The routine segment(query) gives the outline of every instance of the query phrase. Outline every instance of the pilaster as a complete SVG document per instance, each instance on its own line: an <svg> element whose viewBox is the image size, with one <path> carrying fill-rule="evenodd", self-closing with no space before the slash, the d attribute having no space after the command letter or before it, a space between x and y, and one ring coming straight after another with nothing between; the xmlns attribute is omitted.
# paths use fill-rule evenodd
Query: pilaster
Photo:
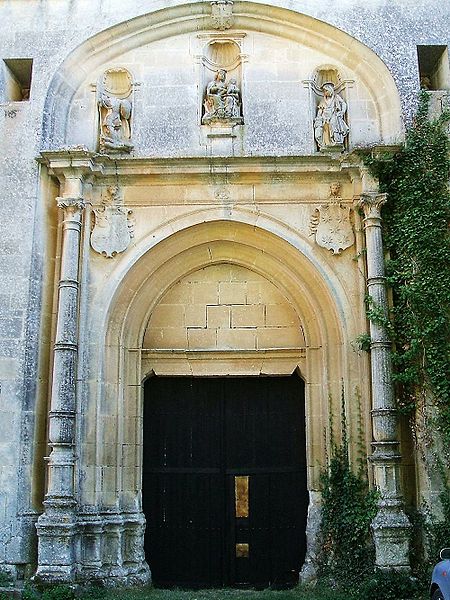
<svg viewBox="0 0 450 600"><path fill-rule="evenodd" d="M378 315L370 320L371 351L372 401L373 450L371 461L373 465L375 482L380 494L377 513L372 523L376 552L376 565L383 569L409 570L409 535L411 526L403 510L403 500L401 488L401 458L398 431L398 419L393 388L391 354L391 342L387 333L385 324L388 317L388 305L385 281L384 260L382 232L381 208L388 196L377 191L364 191L356 204L363 210L367 253L367 289L371 309Z"/></svg>

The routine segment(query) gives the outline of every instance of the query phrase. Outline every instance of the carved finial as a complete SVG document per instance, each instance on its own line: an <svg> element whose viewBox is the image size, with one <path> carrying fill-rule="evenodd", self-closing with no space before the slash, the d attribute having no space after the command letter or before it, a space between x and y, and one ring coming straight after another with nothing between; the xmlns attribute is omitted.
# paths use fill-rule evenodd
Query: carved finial
<svg viewBox="0 0 450 600"><path fill-rule="evenodd" d="M211 3L211 15L213 23L213 28L223 31L232 27L233 23L233 0L213 0Z"/></svg>

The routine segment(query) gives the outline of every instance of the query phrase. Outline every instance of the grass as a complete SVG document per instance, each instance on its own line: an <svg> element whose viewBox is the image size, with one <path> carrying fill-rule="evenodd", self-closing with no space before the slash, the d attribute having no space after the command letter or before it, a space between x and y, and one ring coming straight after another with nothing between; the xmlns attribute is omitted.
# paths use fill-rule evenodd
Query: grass
<svg viewBox="0 0 450 600"><path fill-rule="evenodd" d="M309 589L304 587L299 587L289 590L282 591L264 590L260 591L250 590L217 589L211 590L179 590L175 589L167 590L149 587L141 590L108 590L106 594L104 590L88 590L82 600L348 600L348 595L338 593L332 590Z"/></svg>

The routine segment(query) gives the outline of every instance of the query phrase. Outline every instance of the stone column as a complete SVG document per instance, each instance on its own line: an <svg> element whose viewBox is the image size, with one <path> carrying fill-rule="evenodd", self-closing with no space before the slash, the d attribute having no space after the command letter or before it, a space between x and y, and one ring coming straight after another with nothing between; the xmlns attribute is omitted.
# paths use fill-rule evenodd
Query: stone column
<svg viewBox="0 0 450 600"><path fill-rule="evenodd" d="M53 358L52 385L49 418L49 444L51 451L48 461L48 481L43 513L39 518L36 526L38 535L38 566L36 578L43 581L72 581L75 576L76 503L74 483L75 465L76 376L78 348L78 326L79 266L81 223L84 201L82 197L82 180L78 177L73 176L65 181L64 188L65 196L57 198L58 206L63 212L61 262L57 315L56 337Z"/></svg>
<svg viewBox="0 0 450 600"><path fill-rule="evenodd" d="M401 459L398 432L398 422L392 378L391 351L391 343L384 324L389 315L384 272L384 258L381 225L381 207L386 201L386 195L375 191L362 193L358 202L359 207L363 210L367 253L367 289L371 304L369 308L376 312L376 318L370 319L371 351L372 399L373 451L371 459L374 470L375 483L380 494L377 513L372 523L376 552L376 564L379 568L409 570L409 537L411 525L404 512L401 488Z"/></svg>

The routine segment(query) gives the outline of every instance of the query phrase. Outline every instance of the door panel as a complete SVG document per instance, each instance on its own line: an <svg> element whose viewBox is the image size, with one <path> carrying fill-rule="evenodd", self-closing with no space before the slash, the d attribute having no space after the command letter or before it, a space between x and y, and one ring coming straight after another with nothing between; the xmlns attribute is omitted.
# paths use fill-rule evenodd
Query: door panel
<svg viewBox="0 0 450 600"><path fill-rule="evenodd" d="M261 587L291 579L291 571L298 572L304 560L307 503L304 397L304 384L297 376L274 378L151 378L145 385L143 487L143 506L147 521L145 552L156 584L190 586L251 585Z"/></svg>

